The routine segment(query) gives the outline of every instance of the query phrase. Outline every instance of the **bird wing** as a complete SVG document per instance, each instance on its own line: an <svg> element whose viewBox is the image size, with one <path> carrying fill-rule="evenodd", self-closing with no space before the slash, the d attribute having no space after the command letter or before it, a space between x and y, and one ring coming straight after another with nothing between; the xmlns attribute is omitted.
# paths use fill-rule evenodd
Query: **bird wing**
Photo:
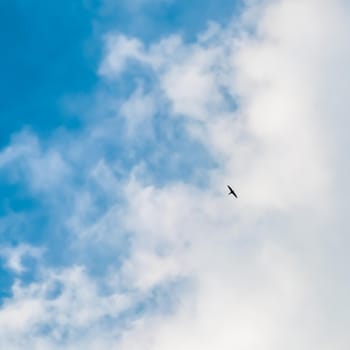
<svg viewBox="0 0 350 350"><path fill-rule="evenodd" d="M235 198L238 198L237 194L236 194L230 185L227 185L228 189L229 187L230 193L228 193L234 195Z"/></svg>

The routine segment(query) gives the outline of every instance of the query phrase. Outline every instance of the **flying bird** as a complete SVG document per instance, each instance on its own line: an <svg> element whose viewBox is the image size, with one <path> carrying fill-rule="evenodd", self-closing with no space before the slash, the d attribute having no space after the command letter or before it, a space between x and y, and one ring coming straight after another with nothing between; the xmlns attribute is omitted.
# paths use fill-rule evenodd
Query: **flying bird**
<svg viewBox="0 0 350 350"><path fill-rule="evenodd" d="M230 192L229 191L228 195L232 194L235 198L238 198L237 195L231 187L232 186L227 185L228 188Z"/></svg>

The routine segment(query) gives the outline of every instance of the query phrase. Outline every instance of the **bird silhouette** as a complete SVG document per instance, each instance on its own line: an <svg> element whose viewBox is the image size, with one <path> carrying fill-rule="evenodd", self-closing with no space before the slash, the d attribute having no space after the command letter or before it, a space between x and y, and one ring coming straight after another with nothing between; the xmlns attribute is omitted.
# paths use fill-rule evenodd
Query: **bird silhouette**
<svg viewBox="0 0 350 350"><path fill-rule="evenodd" d="M227 186L230 192L229 191L228 195L232 194L235 198L238 198L237 195L231 187L232 186L228 185Z"/></svg>

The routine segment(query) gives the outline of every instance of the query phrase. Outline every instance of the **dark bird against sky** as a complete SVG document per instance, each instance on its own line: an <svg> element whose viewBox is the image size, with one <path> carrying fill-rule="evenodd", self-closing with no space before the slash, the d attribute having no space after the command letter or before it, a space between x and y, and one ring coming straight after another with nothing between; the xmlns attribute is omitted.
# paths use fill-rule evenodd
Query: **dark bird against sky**
<svg viewBox="0 0 350 350"><path fill-rule="evenodd" d="M227 185L227 187L228 187L230 192L228 194L230 195L231 194L236 198L238 198L237 195L231 187L232 186Z"/></svg>

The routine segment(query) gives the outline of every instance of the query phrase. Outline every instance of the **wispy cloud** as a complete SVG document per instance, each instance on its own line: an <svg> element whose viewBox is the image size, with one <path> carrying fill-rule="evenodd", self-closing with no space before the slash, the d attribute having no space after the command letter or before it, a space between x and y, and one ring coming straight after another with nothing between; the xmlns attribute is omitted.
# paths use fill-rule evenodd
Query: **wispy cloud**
<svg viewBox="0 0 350 350"><path fill-rule="evenodd" d="M0 250L0 255L5 259L5 263L8 268L12 270L16 273L23 273L25 270L22 260L26 257L40 258L43 252L41 249L24 244L14 247L5 247Z"/></svg>
<svg viewBox="0 0 350 350"><path fill-rule="evenodd" d="M105 97L90 111L95 117L85 120L84 130L73 134L57 135L44 145L32 134L20 133L0 155L1 167L31 188L35 196L59 193L61 200L48 202L51 221L67 239L64 248L69 254L63 265L45 265L44 254L39 279L30 283L15 282L12 293L0 310L1 345L6 349L37 348L99 349L103 348L168 350L177 349L281 349L347 349L349 320L348 285L343 267L348 264L346 223L348 207L347 162L347 94L350 78L346 63L350 53L348 41L350 8L344 1L277 1L249 2L241 18L225 27L213 24L192 43L185 43L178 34L150 44L113 32L105 37L105 53L98 70L105 89L95 94ZM5 250L8 266L19 273L25 269L21 257L37 250ZM134 89L124 99L113 88L125 79L133 79ZM177 169L178 177L165 177L168 164L187 165L193 177L186 177L186 168ZM226 183L231 183L239 193L238 201L226 195ZM192 144L201 147L206 161L194 160Z"/></svg>

